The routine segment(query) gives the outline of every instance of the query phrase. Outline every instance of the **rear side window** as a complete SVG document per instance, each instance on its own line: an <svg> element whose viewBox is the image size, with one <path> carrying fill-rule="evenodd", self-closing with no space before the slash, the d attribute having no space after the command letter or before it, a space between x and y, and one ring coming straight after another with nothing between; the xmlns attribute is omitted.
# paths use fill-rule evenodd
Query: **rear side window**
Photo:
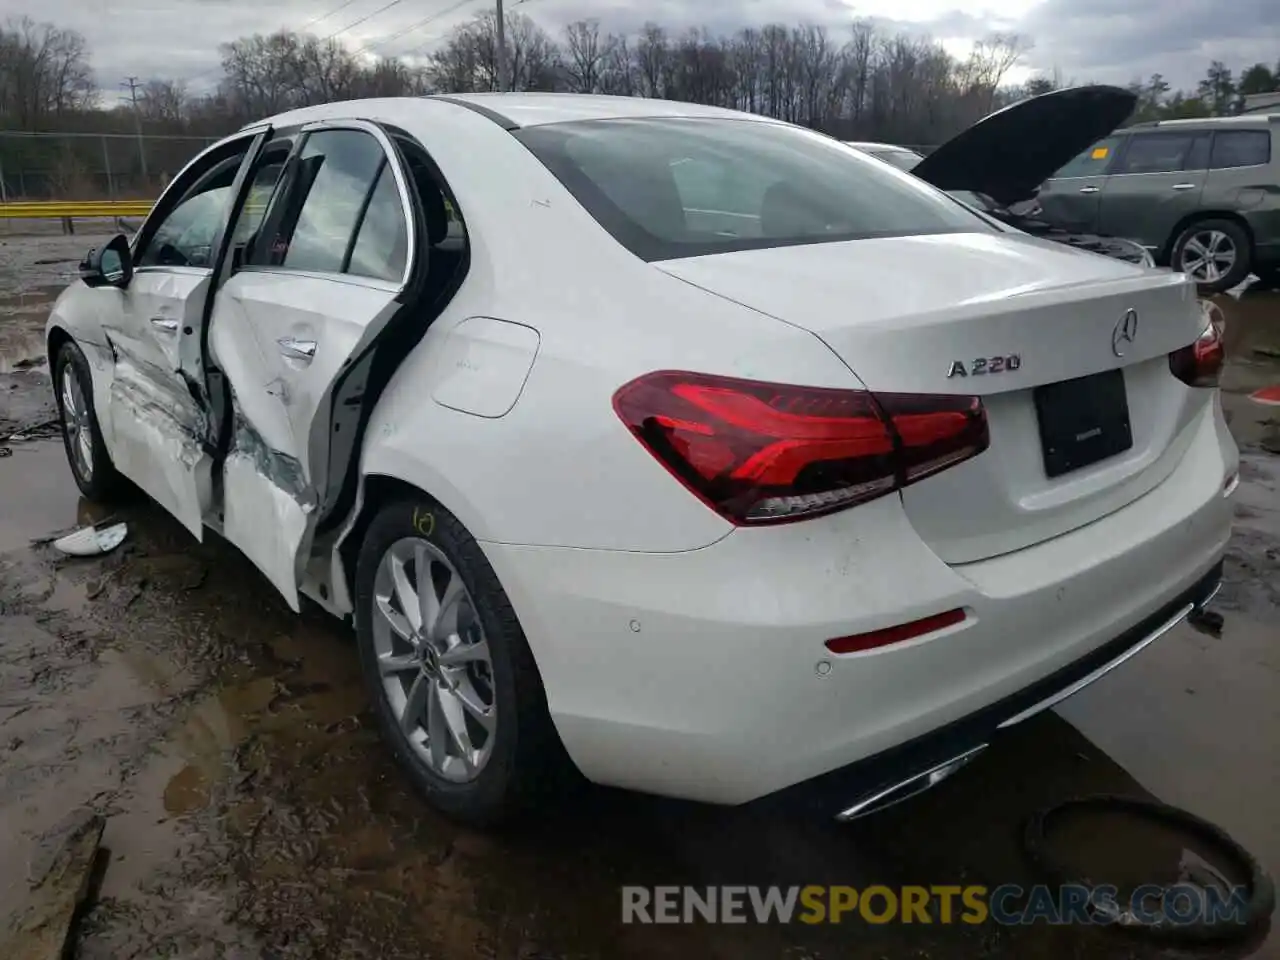
<svg viewBox="0 0 1280 960"><path fill-rule="evenodd" d="M1183 163L1183 170L1203 170L1208 169L1210 162L1210 152L1212 137L1211 133L1202 133L1197 135Z"/></svg>
<svg viewBox="0 0 1280 960"><path fill-rule="evenodd" d="M1270 162L1271 154L1271 133L1266 130L1219 131L1214 138L1211 165L1212 169L1221 169L1257 165L1264 165Z"/></svg>
<svg viewBox="0 0 1280 960"><path fill-rule="evenodd" d="M391 168L384 164L375 186L353 247L347 273L391 281L400 280L403 276L407 253L407 228L400 197Z"/></svg>
<svg viewBox="0 0 1280 960"><path fill-rule="evenodd" d="M364 132L336 130L317 133L309 136L299 156L298 191L291 199L301 205L282 263L287 269L341 273L348 244L362 215L366 198L381 170L384 154L376 139Z"/></svg>
<svg viewBox="0 0 1280 960"><path fill-rule="evenodd" d="M920 182L896 173L841 142L800 128L752 120L648 118L565 122L525 128L514 133L604 228L636 255L649 261L779 246L895 236L994 231L986 221Z"/></svg>
<svg viewBox="0 0 1280 960"><path fill-rule="evenodd" d="M1102 175L1112 161L1123 138L1119 137L1109 137L1095 144L1080 154L1055 173L1053 178L1067 178L1090 177Z"/></svg>
<svg viewBox="0 0 1280 960"><path fill-rule="evenodd" d="M1181 171L1186 157L1196 142L1196 134L1140 134L1132 137L1117 168L1112 172L1118 174L1159 173Z"/></svg>

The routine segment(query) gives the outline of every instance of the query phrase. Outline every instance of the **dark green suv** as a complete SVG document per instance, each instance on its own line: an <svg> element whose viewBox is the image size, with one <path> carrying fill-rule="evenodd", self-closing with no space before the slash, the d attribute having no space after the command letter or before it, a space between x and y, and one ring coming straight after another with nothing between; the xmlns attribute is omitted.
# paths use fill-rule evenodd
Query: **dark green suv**
<svg viewBox="0 0 1280 960"><path fill-rule="evenodd" d="M1205 292L1221 292L1241 283L1252 271L1271 284L1280 283L1280 114L1145 123L1118 130L1081 153L1044 184L1038 196L1042 218L1067 229L1131 238L1146 246L1158 262L1191 275Z"/></svg>

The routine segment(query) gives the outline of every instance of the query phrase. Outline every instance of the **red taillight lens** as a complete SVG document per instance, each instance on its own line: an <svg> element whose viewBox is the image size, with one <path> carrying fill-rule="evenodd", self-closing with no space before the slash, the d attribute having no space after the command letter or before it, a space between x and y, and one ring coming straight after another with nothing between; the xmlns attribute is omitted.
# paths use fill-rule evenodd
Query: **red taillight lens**
<svg viewBox="0 0 1280 960"><path fill-rule="evenodd" d="M619 389L613 398L616 412L641 443L688 488L725 517L738 524L775 523L815 516L871 500L982 452L989 442L985 410L977 397L907 395L793 386L692 373L665 371L642 376Z"/></svg>
<svg viewBox="0 0 1280 960"><path fill-rule="evenodd" d="M1170 370L1176 378L1193 387L1216 387L1225 361L1225 345L1224 340L1225 320L1219 307L1208 302L1204 310L1207 323L1203 331L1194 343L1173 352L1169 356Z"/></svg>
<svg viewBox="0 0 1280 960"><path fill-rule="evenodd" d="M907 623L862 634L826 640L825 646L833 653L838 654L861 652L899 643L953 626L964 621L966 617L965 610L957 608L946 612Z"/></svg>

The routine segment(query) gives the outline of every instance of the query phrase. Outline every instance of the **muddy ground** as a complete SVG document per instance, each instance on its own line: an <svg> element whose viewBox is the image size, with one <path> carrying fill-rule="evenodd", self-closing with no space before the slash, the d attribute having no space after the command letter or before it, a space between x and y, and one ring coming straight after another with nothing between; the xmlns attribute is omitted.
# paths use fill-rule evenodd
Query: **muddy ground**
<svg viewBox="0 0 1280 960"><path fill-rule="evenodd" d="M487 836L451 826L409 793L372 728L348 630L315 610L295 618L250 564L213 536L199 546L173 522L140 500L117 512L131 525L128 544L103 559L62 558L40 539L108 514L78 497L58 442L35 432L7 443L0 478L0 916L27 897L27 865L42 836L67 814L86 807L105 817L103 868L76 933L76 956L97 960L141 958L650 958L1143 958L1169 955L1167 949L1112 931L1075 928L848 924L836 927L622 926L619 885L1035 883L1018 838L1030 813L1070 796L1095 793L1153 796L1206 817L1227 830L1277 875L1280 867L1280 458L1262 448L1277 426L1244 394L1280 379L1280 294L1250 291L1225 299L1232 359L1223 398L1245 453L1236 532L1219 607L1227 619L1220 640L1183 626L1059 710L1029 721L937 790L855 825L785 820L594 789L541 826ZM0 238L0 438L52 416L39 333L51 299L93 237ZM1073 840L1073 850L1098 880L1134 878L1168 882L1182 844L1170 836L1155 842L1132 824L1107 820ZM1274 935L1199 955L1280 957L1280 938Z"/></svg>

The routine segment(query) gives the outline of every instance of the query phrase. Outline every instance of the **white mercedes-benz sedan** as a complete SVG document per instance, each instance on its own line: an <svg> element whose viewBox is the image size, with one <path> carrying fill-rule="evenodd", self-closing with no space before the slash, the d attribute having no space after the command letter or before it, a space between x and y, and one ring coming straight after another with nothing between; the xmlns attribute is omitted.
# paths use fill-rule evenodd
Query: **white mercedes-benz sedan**
<svg viewBox="0 0 1280 960"><path fill-rule="evenodd" d="M46 334L71 470L86 496L106 499L128 478L199 538L212 529L244 552L296 611L302 595L354 624L370 696L389 745L415 785L443 812L491 824L579 779L718 804L796 801L847 820L942 780L1009 727L1103 675L1211 599L1220 579L1238 463L1216 391L1222 337L1186 279L1034 238L969 209L933 187L824 135L761 117L683 103L573 95L512 94L366 100L306 108L251 125L204 151L173 180L136 236L93 250L52 311Z"/></svg>

